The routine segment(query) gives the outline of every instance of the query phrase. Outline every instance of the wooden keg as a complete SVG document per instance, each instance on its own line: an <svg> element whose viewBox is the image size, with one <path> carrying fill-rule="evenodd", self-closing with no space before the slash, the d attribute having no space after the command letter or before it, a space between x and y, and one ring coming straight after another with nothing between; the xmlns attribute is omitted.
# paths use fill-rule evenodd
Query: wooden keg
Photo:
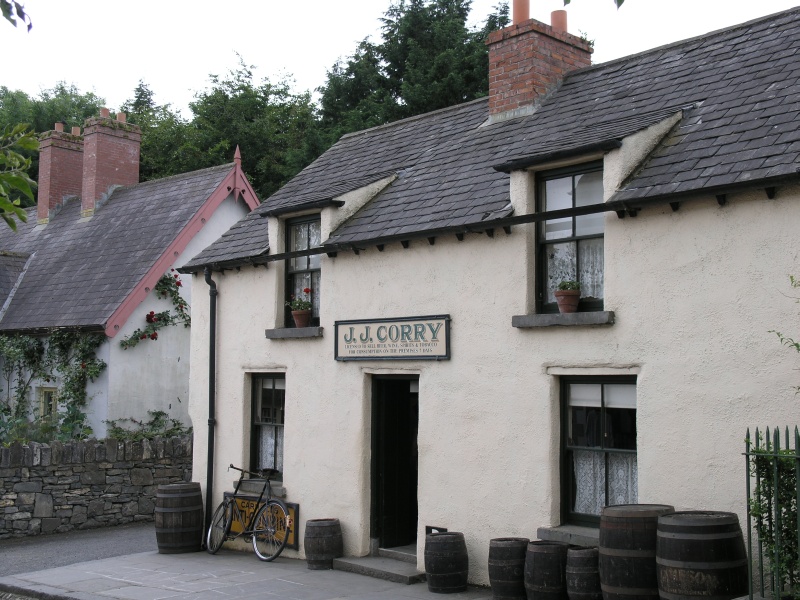
<svg viewBox="0 0 800 600"><path fill-rule="evenodd" d="M203 537L204 525L203 517L204 513L200 484L196 482L158 485L154 515L158 552L166 554L195 552L200 551Z"/></svg>
<svg viewBox="0 0 800 600"><path fill-rule="evenodd" d="M658 585L661 598L667 600L690 600L696 598L713 598L717 600L728 600L748 595L748 576L747 555L737 514L727 512L684 511L661 516L658 520L656 557Z"/></svg>
<svg viewBox="0 0 800 600"><path fill-rule="evenodd" d="M630 504L604 507L602 511L599 533L599 570L603 600L659 600L656 570L656 542L657 524L659 516L673 512L675 508L669 505L651 504Z"/></svg>
<svg viewBox="0 0 800 600"><path fill-rule="evenodd" d="M427 582L429 591L436 593L455 593L467 591L468 573L468 557L464 534L459 532L433 532L426 536L424 555L424 560Z"/></svg>
<svg viewBox="0 0 800 600"><path fill-rule="evenodd" d="M527 547L530 540L526 538L508 537L510 538L497 538L490 540L488 563L488 574L494 600L526 600L526 593L524 583L524 569Z"/></svg>
<svg viewBox="0 0 800 600"><path fill-rule="evenodd" d="M331 570L333 559L343 556L343 537L339 519L331 518L313 519L306 521L304 539L304 547L308 570Z"/></svg>

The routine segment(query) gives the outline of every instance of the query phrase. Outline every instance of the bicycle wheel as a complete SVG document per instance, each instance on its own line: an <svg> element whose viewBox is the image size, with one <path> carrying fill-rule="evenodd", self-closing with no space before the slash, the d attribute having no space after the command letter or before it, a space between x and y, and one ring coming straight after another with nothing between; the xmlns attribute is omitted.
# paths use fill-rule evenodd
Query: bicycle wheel
<svg viewBox="0 0 800 600"><path fill-rule="evenodd" d="M259 559L266 561L271 561L278 557L286 545L292 523L287 509L284 503L277 499L271 499L259 509L254 522L252 543L254 550Z"/></svg>
<svg viewBox="0 0 800 600"><path fill-rule="evenodd" d="M230 500L224 500L217 508L214 513L207 533L206 544L207 551L211 554L215 554L222 546L230 531L232 519Z"/></svg>

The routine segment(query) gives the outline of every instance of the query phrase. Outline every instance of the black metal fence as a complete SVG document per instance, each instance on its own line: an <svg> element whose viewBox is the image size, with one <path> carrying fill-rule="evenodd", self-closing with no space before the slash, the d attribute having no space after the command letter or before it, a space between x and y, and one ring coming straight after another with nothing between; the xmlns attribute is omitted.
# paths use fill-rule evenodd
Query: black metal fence
<svg viewBox="0 0 800 600"><path fill-rule="evenodd" d="M761 432L756 428L754 437L747 429L746 445L748 518L748 548L750 575L750 599L758 592L763 598L800 598L800 572L798 568L798 555L800 551L800 517L798 510L800 499L800 433L795 425L793 441L790 437L790 429L786 426L782 441L779 427Z"/></svg>

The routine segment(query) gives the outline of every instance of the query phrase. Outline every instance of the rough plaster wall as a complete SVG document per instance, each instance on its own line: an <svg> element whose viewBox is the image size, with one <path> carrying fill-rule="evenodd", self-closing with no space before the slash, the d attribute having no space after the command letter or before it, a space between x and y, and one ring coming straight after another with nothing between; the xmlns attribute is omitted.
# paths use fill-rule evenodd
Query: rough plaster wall
<svg viewBox="0 0 800 600"><path fill-rule="evenodd" d="M592 372L638 372L639 502L673 503L677 508L744 511L743 440L746 427L796 423L800 414L792 386L797 384L797 356L782 347L770 329L781 328L792 334L798 308L789 293L787 274L799 272L795 224L800 220L800 188L780 188L777 200L767 200L763 192L729 195L729 205L720 208L713 197L683 204L677 213L668 207L644 210L635 219L606 214L606 309L617 313L613 327L512 329L511 316L525 313L527 281L534 275L525 260L528 238L525 227L515 227L511 236L468 236L463 243L444 236L432 246L415 241L407 251L396 245L323 259L322 339L266 340L262 331L277 319L270 309L278 270L259 268L214 275L220 289L218 363L215 503L231 484L223 466L248 461L249 372L287 372L285 464L287 499L301 504L300 539L306 519L336 517L342 521L346 555L367 554L369 533L370 373L406 371L420 376L418 562L422 566L425 524L465 532L470 558L470 581L487 584L488 541L495 537L518 535L535 538L536 527L559 524L559 375ZM332 359L335 319L399 317L443 313L452 315L452 360L339 362ZM196 424L207 419L207 300L194 302L191 413ZM195 438L195 474L205 474L206 439L199 431ZM208 290L201 277L194 277L197 299Z"/></svg>

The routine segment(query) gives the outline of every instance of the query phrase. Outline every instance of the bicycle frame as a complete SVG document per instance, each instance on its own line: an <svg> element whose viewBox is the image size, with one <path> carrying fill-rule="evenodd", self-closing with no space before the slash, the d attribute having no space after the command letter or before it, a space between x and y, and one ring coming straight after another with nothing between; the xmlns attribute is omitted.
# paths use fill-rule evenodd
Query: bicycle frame
<svg viewBox="0 0 800 600"><path fill-rule="evenodd" d="M254 523L258 509L264 497L265 492L267 492L267 498L272 497L270 480L267 476L255 505L256 509L251 512L250 516L245 524L244 515L239 507L237 500L242 497L237 494L244 478L245 474L258 477L261 473L256 473L235 467L232 463L228 468L240 471L240 476L235 486L231 499L232 521L235 520L239 522L241 526L240 532L231 537L231 539L242 536L248 536L252 535L254 528Z"/></svg>

